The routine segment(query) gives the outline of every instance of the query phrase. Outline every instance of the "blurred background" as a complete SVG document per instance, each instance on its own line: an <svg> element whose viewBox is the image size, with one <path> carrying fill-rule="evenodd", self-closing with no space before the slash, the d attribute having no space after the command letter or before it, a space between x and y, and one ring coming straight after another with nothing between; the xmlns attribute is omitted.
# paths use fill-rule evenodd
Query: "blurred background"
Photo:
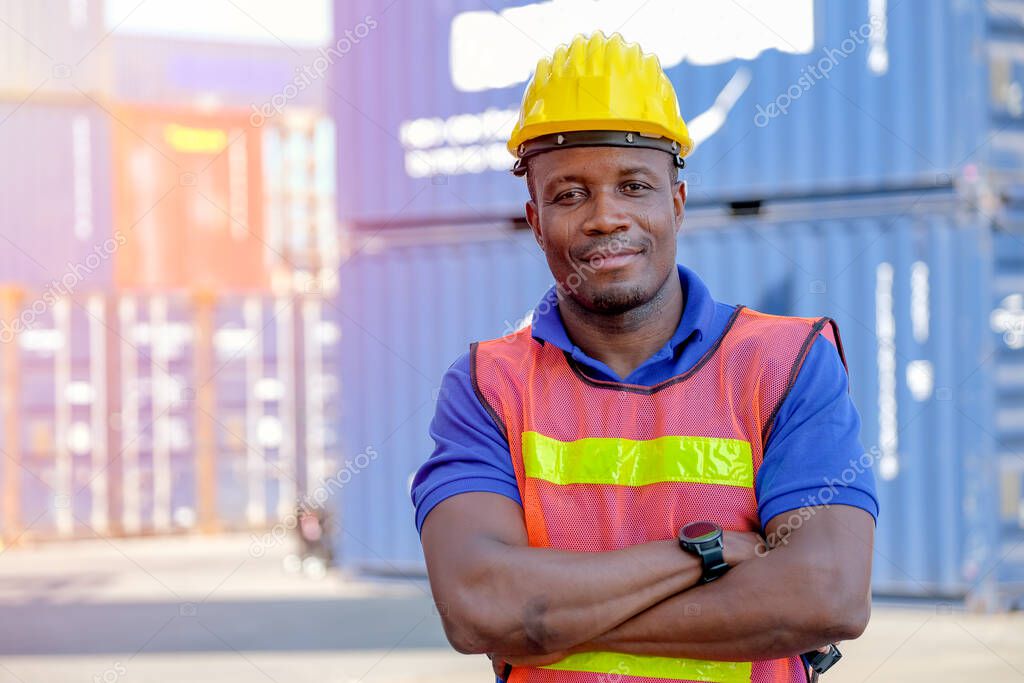
<svg viewBox="0 0 1024 683"><path fill-rule="evenodd" d="M826 680L1019 680L1024 671L1024 479L1024 2L1017 0L728 0L547 0L542 2L465 0L0 0L0 610L0 681L484 681L490 665L449 649L429 594L409 496L411 476L433 448L426 431L446 367L474 341L516 330L552 279L521 215L526 192L503 148L536 60L578 32L617 31L660 56L698 145L684 172L690 196L678 258L705 278L716 298L771 313L834 317L842 330L866 455L849 476L874 468L881 504L874 562L875 613L870 627Z"/></svg>

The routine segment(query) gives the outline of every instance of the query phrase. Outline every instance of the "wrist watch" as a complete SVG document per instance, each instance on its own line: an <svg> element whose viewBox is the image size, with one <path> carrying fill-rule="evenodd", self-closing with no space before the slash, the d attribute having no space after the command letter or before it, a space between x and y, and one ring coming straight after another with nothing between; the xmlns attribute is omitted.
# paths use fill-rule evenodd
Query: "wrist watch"
<svg viewBox="0 0 1024 683"><path fill-rule="evenodd" d="M678 543L683 550L700 558L703 566L702 584L708 583L718 578L726 572L730 567L724 560L724 551L723 532L722 528L713 522L703 521L697 521L682 526L678 533Z"/></svg>

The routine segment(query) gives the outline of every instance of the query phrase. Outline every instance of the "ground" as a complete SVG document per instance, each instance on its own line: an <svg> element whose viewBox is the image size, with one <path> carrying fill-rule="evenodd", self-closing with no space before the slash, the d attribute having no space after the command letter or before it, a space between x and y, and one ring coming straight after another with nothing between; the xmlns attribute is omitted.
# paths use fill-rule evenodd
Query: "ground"
<svg viewBox="0 0 1024 683"><path fill-rule="evenodd" d="M0 683L86 681L129 683L270 681L280 683L466 683L492 680L485 658L459 655L448 647L423 580L364 581L331 573L317 581L285 570L283 560L291 549L286 542L270 548L252 544L248 536L233 536L122 540L89 540L6 549L0 555ZM859 681L962 681L971 683L1024 680L1024 614L969 615L958 604L876 602L869 629L860 640L843 644L844 660L822 680L832 683Z"/></svg>

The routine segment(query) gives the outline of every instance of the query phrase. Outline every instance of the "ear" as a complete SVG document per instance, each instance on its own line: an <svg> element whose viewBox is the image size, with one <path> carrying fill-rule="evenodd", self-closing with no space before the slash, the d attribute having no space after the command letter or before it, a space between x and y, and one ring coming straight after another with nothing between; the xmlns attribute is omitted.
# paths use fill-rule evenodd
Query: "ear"
<svg viewBox="0 0 1024 683"><path fill-rule="evenodd" d="M530 226L533 232L535 239L543 252L545 248L543 237L540 227L539 211L535 201L531 200L525 204L525 213L527 222Z"/></svg>
<svg viewBox="0 0 1024 683"><path fill-rule="evenodd" d="M673 198L673 204L675 223L675 231L677 235L681 228L683 221L685 204L687 196L687 187L685 181L679 181L674 189Z"/></svg>

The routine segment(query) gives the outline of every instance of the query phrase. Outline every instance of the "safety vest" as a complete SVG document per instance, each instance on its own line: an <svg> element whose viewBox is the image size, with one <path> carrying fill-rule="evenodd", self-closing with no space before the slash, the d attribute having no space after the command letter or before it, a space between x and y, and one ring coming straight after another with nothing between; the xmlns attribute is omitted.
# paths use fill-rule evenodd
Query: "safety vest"
<svg viewBox="0 0 1024 683"><path fill-rule="evenodd" d="M788 393L814 340L823 334L843 353L833 320L772 316L737 306L720 338L689 371L650 387L598 380L588 377L565 351L532 338L529 327L502 338L472 345L472 380L480 400L508 438L530 545L574 551L610 551L650 541L673 539L682 524L709 519L727 530L761 531L754 485L777 410ZM585 683L641 681L744 681L756 683L807 681L800 657L749 662L723 662L599 652L573 654L550 666L514 668L509 683L558 682Z"/></svg>

